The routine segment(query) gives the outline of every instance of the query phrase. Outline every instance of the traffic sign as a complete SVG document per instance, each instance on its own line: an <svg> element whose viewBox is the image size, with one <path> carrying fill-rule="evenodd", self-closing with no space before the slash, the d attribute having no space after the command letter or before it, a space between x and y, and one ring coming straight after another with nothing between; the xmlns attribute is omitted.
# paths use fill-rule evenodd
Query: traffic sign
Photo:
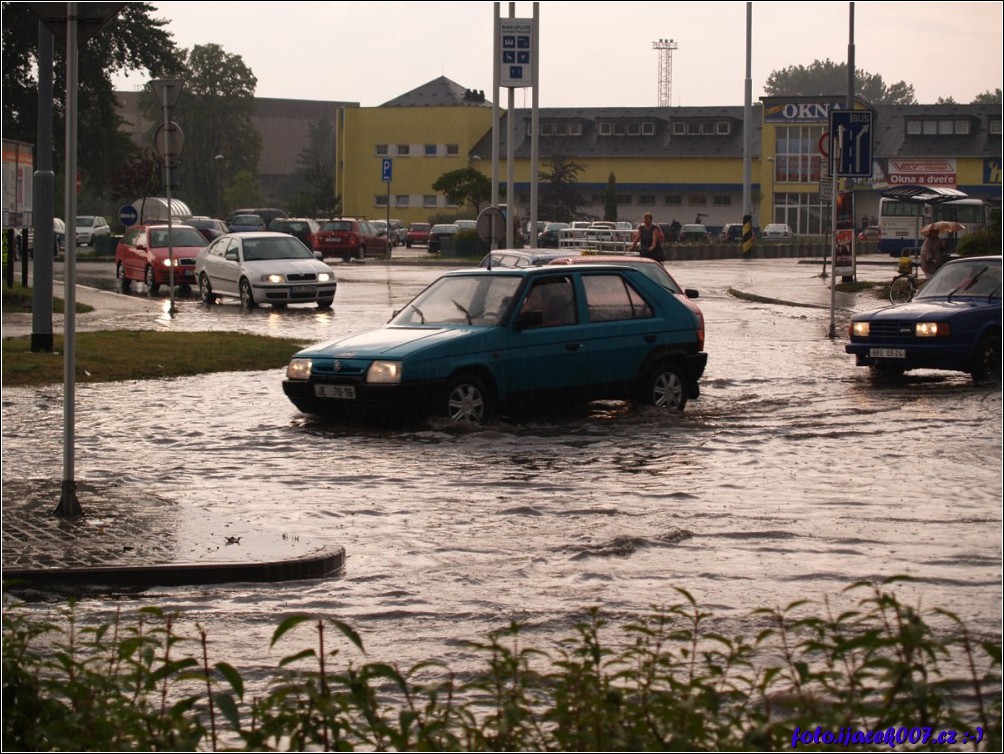
<svg viewBox="0 0 1004 754"><path fill-rule="evenodd" d="M382 180L389 183L392 179L392 158L383 158L381 167L382 175Z"/></svg>
<svg viewBox="0 0 1004 754"><path fill-rule="evenodd" d="M872 148L874 135L873 114L870 110L830 110L830 131L832 142L831 153L836 175L840 177L871 177L873 173L872 162Z"/></svg>
<svg viewBox="0 0 1004 754"><path fill-rule="evenodd" d="M130 227L136 224L138 220L138 212L134 206L128 204L122 206L119 210L119 220L124 227Z"/></svg>

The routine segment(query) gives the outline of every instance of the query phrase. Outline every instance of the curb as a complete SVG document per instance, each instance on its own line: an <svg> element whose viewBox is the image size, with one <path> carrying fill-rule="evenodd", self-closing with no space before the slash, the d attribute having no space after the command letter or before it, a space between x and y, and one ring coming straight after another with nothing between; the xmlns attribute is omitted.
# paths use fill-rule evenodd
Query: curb
<svg viewBox="0 0 1004 754"><path fill-rule="evenodd" d="M124 587L183 586L237 582L272 582L322 578L340 574L345 566L345 551L343 547L325 548L300 558L258 563L197 563L143 566L118 566L55 568L7 568L3 569L4 591L28 587L61 585L72 586L113 586Z"/></svg>

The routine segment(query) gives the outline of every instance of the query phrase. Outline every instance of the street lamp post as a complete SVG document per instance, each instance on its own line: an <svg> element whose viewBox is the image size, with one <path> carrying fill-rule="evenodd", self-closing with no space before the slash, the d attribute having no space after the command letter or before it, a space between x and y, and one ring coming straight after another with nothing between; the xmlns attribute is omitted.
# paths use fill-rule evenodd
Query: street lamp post
<svg viewBox="0 0 1004 754"><path fill-rule="evenodd" d="M180 128L170 120L170 112L176 105L184 85L183 81L176 79L153 79L149 84L161 105L163 113L163 124L155 140L157 150L164 161L164 180L167 204L168 245L170 303L168 313L173 316L176 311L174 296L175 277L172 230L173 212L171 189L171 173L172 161L180 155L183 144L183 135Z"/></svg>
<svg viewBox="0 0 1004 754"><path fill-rule="evenodd" d="M221 162L225 159L223 154L218 154L214 156L215 172L215 215L217 218L221 217L221 199L220 194L221 192L219 176L219 167Z"/></svg>
<svg viewBox="0 0 1004 754"><path fill-rule="evenodd" d="M774 184L775 180L774 163L774 157L768 157L767 160L769 166L770 176L770 181L769 204L770 212L769 223L773 223L775 215L775 203Z"/></svg>

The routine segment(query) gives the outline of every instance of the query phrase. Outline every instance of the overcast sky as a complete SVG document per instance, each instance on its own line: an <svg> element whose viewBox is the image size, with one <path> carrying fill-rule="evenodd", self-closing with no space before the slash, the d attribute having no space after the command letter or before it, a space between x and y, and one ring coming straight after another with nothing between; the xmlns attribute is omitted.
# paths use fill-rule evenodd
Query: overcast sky
<svg viewBox="0 0 1004 754"><path fill-rule="evenodd" d="M374 107L441 76L492 97L494 2L153 2L180 48L217 42L226 53L239 55L258 79L258 97L348 101ZM658 106L659 54L652 45L659 39L673 40L671 103L678 106L742 105L745 97L747 2L562 2L540 1L540 106L547 107ZM850 9L853 4L855 68L882 77L887 86L902 81L913 86L918 103L935 103L940 96L968 104L978 93L1002 87L1002 2L752 2L751 86L754 102L763 94L763 86L771 71L823 59L846 63L850 38ZM146 73L114 80L118 89L132 90L148 81ZM533 2L515 2L516 18L533 17ZM531 105L529 88L516 92L517 107ZM501 15L509 16L509 2L500 3Z"/></svg>

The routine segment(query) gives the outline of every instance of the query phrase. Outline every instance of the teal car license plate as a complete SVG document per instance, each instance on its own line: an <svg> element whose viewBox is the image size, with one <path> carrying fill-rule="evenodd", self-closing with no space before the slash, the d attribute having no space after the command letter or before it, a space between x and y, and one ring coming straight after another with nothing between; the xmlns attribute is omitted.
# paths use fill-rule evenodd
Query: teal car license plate
<svg viewBox="0 0 1004 754"><path fill-rule="evenodd" d="M348 400L354 400L356 396L354 386L333 385L323 384L317 384L315 387L315 395L318 397Z"/></svg>

